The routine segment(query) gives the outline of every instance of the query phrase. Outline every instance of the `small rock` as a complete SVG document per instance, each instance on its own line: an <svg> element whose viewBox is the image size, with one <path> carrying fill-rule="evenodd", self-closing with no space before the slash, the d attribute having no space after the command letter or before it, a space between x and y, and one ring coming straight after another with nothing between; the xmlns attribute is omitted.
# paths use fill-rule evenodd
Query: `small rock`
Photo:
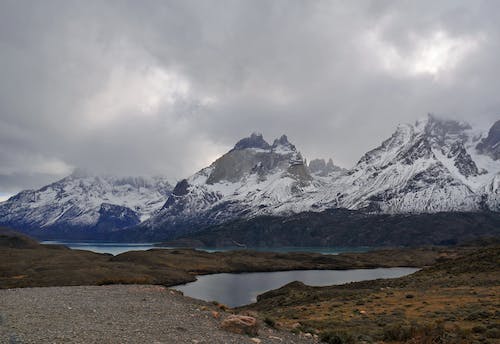
<svg viewBox="0 0 500 344"><path fill-rule="evenodd" d="M221 326L224 330L235 333L240 334L246 334L252 336L258 336L258 327L256 318L248 316L236 315L230 315L222 322Z"/></svg>
<svg viewBox="0 0 500 344"><path fill-rule="evenodd" d="M283 339L279 337L275 336L271 336L272 335L268 336L269 339L280 340L278 341L283 341Z"/></svg>
<svg viewBox="0 0 500 344"><path fill-rule="evenodd" d="M218 319L220 316L219 312L215 311L212 311L211 313L214 318Z"/></svg>
<svg viewBox="0 0 500 344"><path fill-rule="evenodd" d="M245 310L247 311L244 311L238 314L246 316L248 316L256 318L258 318L258 313L254 311L249 310Z"/></svg>
<svg viewBox="0 0 500 344"><path fill-rule="evenodd" d="M261 342L261 340L257 338L252 338L250 339L253 343L260 344Z"/></svg>
<svg viewBox="0 0 500 344"><path fill-rule="evenodd" d="M304 336L308 338L312 338L312 334L310 333L305 333Z"/></svg>

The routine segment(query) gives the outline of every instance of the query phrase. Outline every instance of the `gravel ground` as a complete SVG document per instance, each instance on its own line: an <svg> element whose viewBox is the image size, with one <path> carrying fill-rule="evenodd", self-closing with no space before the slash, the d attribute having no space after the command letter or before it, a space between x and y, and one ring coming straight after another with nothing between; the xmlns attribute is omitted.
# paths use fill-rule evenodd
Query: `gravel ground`
<svg viewBox="0 0 500 344"><path fill-rule="evenodd" d="M17 343L195 343L260 343L292 343L315 343L314 339L262 327L259 332L258 340L245 336L229 333L220 329L220 323L228 314L220 311L220 318L216 319L211 312L217 309L213 305L186 297L164 287L144 285L114 285L112 286L89 286L10 289L0 290L0 342L12 344Z"/></svg>

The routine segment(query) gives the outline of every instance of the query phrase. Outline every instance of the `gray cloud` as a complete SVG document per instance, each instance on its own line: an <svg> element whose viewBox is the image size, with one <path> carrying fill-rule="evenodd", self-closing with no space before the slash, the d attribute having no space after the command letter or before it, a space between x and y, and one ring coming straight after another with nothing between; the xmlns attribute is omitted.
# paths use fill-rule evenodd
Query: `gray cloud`
<svg viewBox="0 0 500 344"><path fill-rule="evenodd" d="M414 121L428 112L487 125L499 118L500 71L498 64L500 24L496 18L500 5L497 1L276 1L270 2L248 1L53 1L40 2L2 1L0 5L0 196L28 187L35 187L64 175L77 165L101 173L132 174L164 174L174 179L191 174L231 147L235 141L253 131L261 131L269 141L285 132L307 158L332 156L340 164L348 166L390 134L398 123Z"/></svg>

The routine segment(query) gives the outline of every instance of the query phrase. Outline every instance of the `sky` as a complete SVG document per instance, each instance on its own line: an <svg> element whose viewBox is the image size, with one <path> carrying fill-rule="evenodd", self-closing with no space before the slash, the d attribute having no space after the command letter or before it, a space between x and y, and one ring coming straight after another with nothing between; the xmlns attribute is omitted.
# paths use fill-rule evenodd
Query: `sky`
<svg viewBox="0 0 500 344"><path fill-rule="evenodd" d="M0 0L0 200L23 189L39 187L65 176L78 167L100 174L137 175L165 175L173 181L186 177L209 164L233 146L235 142L253 132L261 132L269 142L285 133L308 160L318 157L331 158L339 165L349 168L366 152L388 137L399 123L411 123L429 113L488 126L500 118L500 19L500 1L460 0L420 1L389 0L329 1L188 1L110 1L47 1Z"/></svg>

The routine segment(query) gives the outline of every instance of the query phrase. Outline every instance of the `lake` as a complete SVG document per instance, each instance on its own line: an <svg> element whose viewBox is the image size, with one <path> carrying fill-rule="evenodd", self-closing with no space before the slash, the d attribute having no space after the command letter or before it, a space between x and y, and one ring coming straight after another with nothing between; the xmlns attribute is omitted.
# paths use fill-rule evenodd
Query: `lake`
<svg viewBox="0 0 500 344"><path fill-rule="evenodd" d="M86 250L98 253L106 253L116 255L126 252L131 251L143 250L147 250L155 248L154 243L124 243L90 242L78 242L56 241L42 241L41 244L53 244L64 245L72 249Z"/></svg>
<svg viewBox="0 0 500 344"><path fill-rule="evenodd" d="M87 250L99 253L107 253L115 255L130 251L155 249L170 248L175 248L173 247L156 247L154 243L124 243L102 242L83 242L61 241L43 241L42 244L57 244L64 245L72 249L76 249ZM365 252L374 248L362 247L337 247L329 248L307 247L298 247L260 248L246 248L236 247L214 248L207 247L197 249L202 251L211 252L247 249L264 252L310 252L326 254L337 254L345 252Z"/></svg>
<svg viewBox="0 0 500 344"><path fill-rule="evenodd" d="M197 276L197 281L183 285L176 286L171 288L181 291L187 296L207 301L217 301L230 307L236 307L255 302L258 295L270 290L278 288L288 283L295 281L300 281L311 286L323 286L343 284L351 282L384 278L396 278L410 274L420 269L400 267L400 268L357 269L345 270L307 270L254 273L225 273Z"/></svg>

